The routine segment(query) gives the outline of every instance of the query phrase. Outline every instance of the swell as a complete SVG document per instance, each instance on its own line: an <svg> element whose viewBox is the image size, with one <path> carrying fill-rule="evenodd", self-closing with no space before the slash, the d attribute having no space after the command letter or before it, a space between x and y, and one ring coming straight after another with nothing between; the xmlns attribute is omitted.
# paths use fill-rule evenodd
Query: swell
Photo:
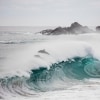
<svg viewBox="0 0 100 100"><path fill-rule="evenodd" d="M33 69L31 74L30 75L30 82L37 83L41 81L46 82L52 80L57 80L55 79L64 80L69 78L70 79L84 80L82 79L87 78L100 78L100 61L92 57L82 57L84 58L78 57L76 57L72 59L68 59L68 61L64 61L52 64L50 67L50 69L47 69L47 67L41 67L38 69Z"/></svg>
<svg viewBox="0 0 100 100"><path fill-rule="evenodd" d="M76 57L72 59L68 59L67 61L63 61L56 63L52 64L48 70L46 66L41 66L40 68L36 69L32 69L30 75L30 77L21 77L17 76L1 78L0 81L0 98L2 98L6 95L9 94L13 95L30 96L35 95L35 92L38 91L45 91L59 89L66 87L69 87L70 85L75 83L75 80L82 80L86 78L88 79L91 78L100 78L100 61L90 56L91 57L87 56L89 57ZM71 81L73 81L74 79L74 82Z"/></svg>
<svg viewBox="0 0 100 100"><path fill-rule="evenodd" d="M30 41L25 40L27 41L0 41L0 44L20 44L31 43L34 41L32 40L28 40Z"/></svg>

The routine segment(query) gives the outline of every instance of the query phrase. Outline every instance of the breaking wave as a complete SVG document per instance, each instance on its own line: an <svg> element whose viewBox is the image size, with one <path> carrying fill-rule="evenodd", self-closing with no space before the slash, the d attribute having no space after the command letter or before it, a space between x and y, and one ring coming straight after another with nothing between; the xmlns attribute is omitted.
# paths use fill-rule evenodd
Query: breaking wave
<svg viewBox="0 0 100 100"><path fill-rule="evenodd" d="M34 95L36 91L45 91L58 89L63 88L68 86L68 84L74 84L70 81L73 80L81 80L91 78L100 78L100 61L92 57L86 56L88 57L75 57L72 59L68 59L67 61L63 61L56 63L52 64L48 70L45 66L40 66L40 68L36 69L32 69L29 77L22 76L22 77L17 76L1 78L0 81L0 88L1 92L0 93L1 97L6 94L5 93L5 92L13 94L13 95L16 94L24 96L29 96ZM57 87L57 84L61 84L59 85ZM63 85L64 84L66 85Z"/></svg>
<svg viewBox="0 0 100 100"><path fill-rule="evenodd" d="M19 95L28 97L31 96L35 95L37 92L41 92L59 90L68 88L71 86L75 84L77 84L77 82L84 81L84 79L96 78L100 78L100 60L93 55L95 54L93 51L91 46L86 43L80 42L71 41L67 41L67 43L64 39L64 41L52 41L44 43L34 44L34 46L25 50L25 51L18 52L19 54L18 56L18 54L14 52L14 55L12 52L11 59L9 56L9 58L6 62L4 67L4 72L1 73L0 84L0 98L2 99L8 96L14 97L15 96ZM7 72L11 74L13 75L11 76L6 75ZM24 72L28 73L28 76L23 74ZM21 71L22 75L20 77L20 73ZM11 67L6 67L9 65ZM16 74L17 70L19 72ZM4 75L4 77L2 73L6 74ZM9 71L12 70L11 72Z"/></svg>

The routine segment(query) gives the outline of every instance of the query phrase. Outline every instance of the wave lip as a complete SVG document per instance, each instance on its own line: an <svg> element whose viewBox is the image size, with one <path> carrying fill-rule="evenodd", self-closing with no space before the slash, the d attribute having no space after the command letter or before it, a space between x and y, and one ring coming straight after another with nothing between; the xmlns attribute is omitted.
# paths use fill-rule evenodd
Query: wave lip
<svg viewBox="0 0 100 100"><path fill-rule="evenodd" d="M33 69L31 74L30 76L30 80L31 78L34 82L43 81L44 81L52 79L53 75L59 75L55 77L59 77L59 76L63 78L63 76L64 74L67 78L73 78L81 80L81 79L94 77L95 78L100 77L100 71L99 73L100 69L99 67L100 65L100 61L90 56L91 57L77 57L70 59L66 60L68 61L63 61L56 63L52 64L50 67L50 69L48 69L44 66L43 68L42 66L38 69ZM62 74L59 73L63 73L63 74L62 76ZM91 75L92 74L94 75Z"/></svg>
<svg viewBox="0 0 100 100"><path fill-rule="evenodd" d="M28 84L33 90L38 91L36 90L40 91L44 91L60 89L65 87L66 88L72 86L72 84L74 85L78 81L83 81L85 79L96 78L100 78L100 62L99 60L94 58L91 56L87 56L85 57L75 57L71 59L66 60L68 61L63 61L56 63L52 64L49 70L47 67L43 66L39 67L41 68L30 70L32 71L30 75L30 78L28 80Z"/></svg>

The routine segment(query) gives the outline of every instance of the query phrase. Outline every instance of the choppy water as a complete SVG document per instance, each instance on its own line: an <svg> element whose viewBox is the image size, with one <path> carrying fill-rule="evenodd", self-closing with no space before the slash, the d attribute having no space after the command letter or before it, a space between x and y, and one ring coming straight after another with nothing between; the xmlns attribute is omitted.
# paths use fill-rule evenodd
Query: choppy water
<svg viewBox="0 0 100 100"><path fill-rule="evenodd" d="M22 29L16 28L14 29L5 27L7 28L0 28L0 99L9 100L19 100L17 99L26 100L56 100L54 99L63 100L89 100L87 99L95 100L99 100L100 98L100 49L99 45L100 39L100 35L96 33L92 33L80 35L72 35L50 36L43 36L38 34L34 34L37 30L37 32L41 30L40 28L35 29L33 28L20 28Z"/></svg>

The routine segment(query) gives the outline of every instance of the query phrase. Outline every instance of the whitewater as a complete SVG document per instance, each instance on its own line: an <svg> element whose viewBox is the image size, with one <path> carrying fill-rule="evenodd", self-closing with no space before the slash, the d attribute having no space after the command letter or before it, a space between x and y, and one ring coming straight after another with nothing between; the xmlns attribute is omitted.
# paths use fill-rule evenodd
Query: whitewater
<svg viewBox="0 0 100 100"><path fill-rule="evenodd" d="M8 31L4 32L0 31L0 99L3 100L57 100L89 100L87 99L94 100L100 100L100 45L100 34L98 33L88 33L84 34L72 35L47 36L39 34L34 34L34 32L14 32Z"/></svg>

